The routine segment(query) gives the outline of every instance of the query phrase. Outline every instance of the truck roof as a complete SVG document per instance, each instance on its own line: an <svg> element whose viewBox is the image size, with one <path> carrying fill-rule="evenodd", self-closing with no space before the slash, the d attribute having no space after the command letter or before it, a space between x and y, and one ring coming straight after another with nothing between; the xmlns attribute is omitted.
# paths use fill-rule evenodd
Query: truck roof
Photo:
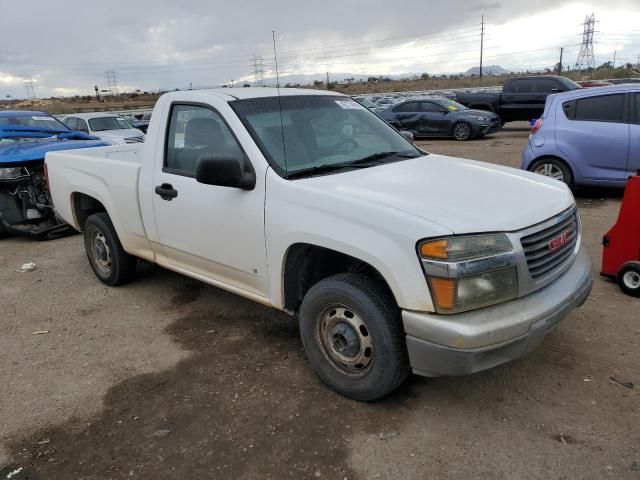
<svg viewBox="0 0 640 480"><path fill-rule="evenodd" d="M207 89L190 91L189 93L196 93L199 95L214 95L229 101L236 99L242 99L259 98L283 96L316 95L320 96L324 95L339 96L343 94L323 90L296 88L280 88L280 89L269 87L248 87L246 88L227 88ZM164 95L171 96L183 96L185 92L181 91L178 92L170 92Z"/></svg>

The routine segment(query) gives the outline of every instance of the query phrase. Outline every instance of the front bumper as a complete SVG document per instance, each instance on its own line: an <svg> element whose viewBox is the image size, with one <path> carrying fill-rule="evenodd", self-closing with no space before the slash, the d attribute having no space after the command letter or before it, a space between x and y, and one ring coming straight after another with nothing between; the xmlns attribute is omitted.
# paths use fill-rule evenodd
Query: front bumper
<svg viewBox="0 0 640 480"><path fill-rule="evenodd" d="M592 287L591 262L585 250L581 248L571 268L546 287L526 296L501 304L473 311L452 315L442 315L408 311L403 311L402 315L411 366L414 373L425 376L464 375L490 368L523 356L539 346L546 335L557 326L558 322L586 301Z"/></svg>

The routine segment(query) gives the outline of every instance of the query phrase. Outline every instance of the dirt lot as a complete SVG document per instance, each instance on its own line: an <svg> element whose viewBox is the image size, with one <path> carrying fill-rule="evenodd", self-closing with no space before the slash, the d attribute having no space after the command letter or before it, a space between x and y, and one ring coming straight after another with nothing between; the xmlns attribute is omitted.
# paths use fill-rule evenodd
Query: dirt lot
<svg viewBox="0 0 640 480"><path fill-rule="evenodd" d="M139 282L117 289L106 288L96 280L85 259L80 235L44 243L15 238L0 242L0 443L0 479L163 479L246 478L411 479L434 478L640 479L640 301L624 296L614 284L596 277L594 290L584 307L570 315L536 352L519 361L468 377L429 379L415 377L389 399L367 405L343 399L320 385L308 368L294 319L233 295L150 265L142 268ZM514 125L489 138L464 143L442 140L420 142L427 150L515 166L529 131L524 125ZM620 193L589 190L577 196L585 228L585 241L597 270L600 260L600 238L617 216ZM37 269L26 274L13 271L26 261L36 261Z"/></svg>

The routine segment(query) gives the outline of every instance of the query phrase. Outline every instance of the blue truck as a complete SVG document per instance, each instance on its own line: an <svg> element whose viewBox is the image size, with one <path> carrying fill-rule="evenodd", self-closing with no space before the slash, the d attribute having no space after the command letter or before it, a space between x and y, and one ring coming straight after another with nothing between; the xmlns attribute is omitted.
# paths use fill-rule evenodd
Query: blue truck
<svg viewBox="0 0 640 480"><path fill-rule="evenodd" d="M45 239L66 233L70 229L55 213L47 185L44 161L46 152L105 146L109 144L90 135L71 130L61 122L47 113L34 111L6 111L0 111L0 237L11 235L22 235L37 239Z"/></svg>

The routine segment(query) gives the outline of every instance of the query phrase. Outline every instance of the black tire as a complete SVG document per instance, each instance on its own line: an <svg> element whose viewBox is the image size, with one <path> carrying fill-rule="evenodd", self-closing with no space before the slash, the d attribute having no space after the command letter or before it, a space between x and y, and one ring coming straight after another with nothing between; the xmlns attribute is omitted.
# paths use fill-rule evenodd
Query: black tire
<svg viewBox="0 0 640 480"><path fill-rule="evenodd" d="M465 141L471 139L472 135L473 135L473 131L472 127L470 123L464 121L460 121L455 124L452 129L452 134L455 139L459 141Z"/></svg>
<svg viewBox="0 0 640 480"><path fill-rule="evenodd" d="M624 293L636 297L640 297L640 262L636 261L631 261L624 264L618 273L617 278L617 282Z"/></svg>
<svg viewBox="0 0 640 480"><path fill-rule="evenodd" d="M571 187L574 187L573 179L573 175L570 167L563 161L554 157L544 157L535 161L529 168L530 171L561 181Z"/></svg>
<svg viewBox="0 0 640 480"><path fill-rule="evenodd" d="M85 250L90 264L98 279L109 286L117 286L128 282L134 279L137 266L137 258L125 252L109 217L106 212L89 215L84 227L84 236Z"/></svg>
<svg viewBox="0 0 640 480"><path fill-rule="evenodd" d="M371 401L379 399L393 391L408 377L410 370L405 338L401 325L400 312L392 296L384 286L366 276L348 273L335 275L319 282L310 289L303 300L300 312L300 329L302 341L311 366L320 379L331 388L344 396L361 401ZM362 360L362 364L346 365L335 358L340 341L349 361L357 362ZM365 327L352 328L345 322L358 322ZM325 330L326 323L336 322L331 330ZM355 341L360 353L349 356L356 348ZM348 320L349 312L356 316ZM333 346L325 345L328 340ZM353 340L354 334L360 340Z"/></svg>
<svg viewBox="0 0 640 480"><path fill-rule="evenodd" d="M9 234L4 226L0 225L0 239L6 238L10 236L10 234Z"/></svg>

